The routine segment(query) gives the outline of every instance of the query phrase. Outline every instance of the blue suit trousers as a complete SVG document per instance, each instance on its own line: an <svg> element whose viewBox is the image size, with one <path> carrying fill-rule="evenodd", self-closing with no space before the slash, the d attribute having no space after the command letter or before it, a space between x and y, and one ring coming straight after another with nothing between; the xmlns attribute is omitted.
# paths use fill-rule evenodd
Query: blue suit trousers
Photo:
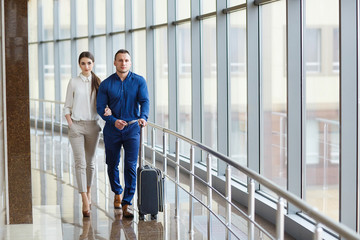
<svg viewBox="0 0 360 240"><path fill-rule="evenodd" d="M140 142L140 126L136 123L124 127L124 130L112 129L116 127L108 125L105 125L104 132L104 138L107 168L110 183L112 191L116 194L121 194L124 192L122 201L122 205L130 204L130 205L136 190L136 169ZM123 145L125 155L124 160L124 176L125 186L124 190L120 183L119 172L120 154L120 150Z"/></svg>

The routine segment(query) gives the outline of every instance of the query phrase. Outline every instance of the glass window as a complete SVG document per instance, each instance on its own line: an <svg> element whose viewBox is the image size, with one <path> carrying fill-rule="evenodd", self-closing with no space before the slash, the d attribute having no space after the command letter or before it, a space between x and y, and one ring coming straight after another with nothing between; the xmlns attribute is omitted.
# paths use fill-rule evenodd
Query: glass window
<svg viewBox="0 0 360 240"><path fill-rule="evenodd" d="M240 4L246 3L246 0L228 0L228 7L232 7Z"/></svg>
<svg viewBox="0 0 360 240"><path fill-rule="evenodd" d="M191 122L192 118L191 111L192 113L192 88L191 65L191 26L190 22L184 24L178 25L176 34L177 36L177 74L179 91L178 98L179 104L178 127L178 132L190 138L192 137L192 126ZM182 141L180 141L180 153L186 156L190 156L190 145L186 144Z"/></svg>
<svg viewBox="0 0 360 240"><path fill-rule="evenodd" d="M71 77L71 42L69 41L60 41L59 44L59 49L60 57L59 55L60 70L60 74L61 94L60 99L65 101L65 97L68 83ZM73 67L77 67L79 66L75 66Z"/></svg>
<svg viewBox="0 0 360 240"><path fill-rule="evenodd" d="M76 40L76 44L77 52L76 56L78 59L78 55L79 56L81 52L86 51L88 51L88 39L78 39L80 40ZM77 66L77 74L80 74L81 71L80 67Z"/></svg>
<svg viewBox="0 0 360 240"><path fill-rule="evenodd" d="M320 41L313 38L312 41L317 41L320 43L309 42L310 40L304 42L304 52L306 53L312 49L314 45L319 44L319 49L322 49L320 59L328 59L322 65L321 74L313 74L307 67L305 74L306 124L305 122L306 134L306 151L305 162L306 166L304 184L305 200L322 212L337 221L339 218L339 75L334 69L336 57L338 62L338 51L339 35L332 30L339 28L339 1L335 0L330 0L325 2L321 2L314 0L306 0L305 25L305 29L320 29L326 41Z"/></svg>
<svg viewBox="0 0 360 240"><path fill-rule="evenodd" d="M202 121L203 125L202 142L206 145L213 149L217 150L217 76L216 53L216 19L215 17L209 18L202 21L202 34L201 45L202 49L201 68L203 87L203 119ZM213 157L213 167L217 169L217 160ZM204 161L207 158L203 158Z"/></svg>
<svg viewBox="0 0 360 240"><path fill-rule="evenodd" d="M154 33L155 35L155 80L154 78L155 86L155 103L156 101L155 116L156 123L167 128L169 127L168 116L168 70L167 66L168 60L167 53L167 27L156 29ZM162 143L162 134L158 131L156 135L156 143Z"/></svg>
<svg viewBox="0 0 360 240"><path fill-rule="evenodd" d="M101 37L98 37L94 38L94 56L95 58L94 71L98 77L102 80L103 80L107 77L106 70L106 40L105 36Z"/></svg>
<svg viewBox="0 0 360 240"><path fill-rule="evenodd" d="M106 32L106 12L105 7L106 1L102 0L94 0L94 13L95 11L94 18L94 22L95 26L94 33L97 34L102 34Z"/></svg>
<svg viewBox="0 0 360 240"><path fill-rule="evenodd" d="M261 52L260 56L261 66L261 85L262 90L261 101L261 125L261 156L260 171L262 175L271 180L280 186L286 189L287 183L287 127L287 102L286 55L286 1L283 0L261 6L261 19L260 24L261 40ZM270 193L265 187L261 189Z"/></svg>
<svg viewBox="0 0 360 240"><path fill-rule="evenodd" d="M204 14L216 11L216 0L201 0L201 14Z"/></svg>
<svg viewBox="0 0 360 240"><path fill-rule="evenodd" d="M43 40L52 40L53 38L53 1L42 1L43 13Z"/></svg>
<svg viewBox="0 0 360 240"><path fill-rule="evenodd" d="M113 0L113 31L121 31L125 29L125 10L124 12L125 6L125 1L123 0Z"/></svg>
<svg viewBox="0 0 360 240"><path fill-rule="evenodd" d="M37 8L37 0L32 0L28 1L28 34L29 42L36 42L38 37L38 33L37 28L38 28L38 24L37 17L38 19L37 13L38 15Z"/></svg>
<svg viewBox="0 0 360 240"><path fill-rule="evenodd" d="M133 25L132 28L138 28L145 27L145 15L146 17L145 10L145 0L134 0L132 1L133 11L132 20Z"/></svg>
<svg viewBox="0 0 360 240"><path fill-rule="evenodd" d="M320 72L321 62L321 51L320 47L321 41L321 30L318 28L306 28L305 33L304 39L304 43L306 46L305 51L306 67L306 71L307 73L316 72Z"/></svg>
<svg viewBox="0 0 360 240"><path fill-rule="evenodd" d="M231 110L230 111L230 154L231 158L242 165L247 166L247 89L246 66L246 10L239 11L229 14L229 65L228 65L230 76L230 92L231 96L230 103ZM244 174L234 169L232 171L233 176L245 182L246 178Z"/></svg>
<svg viewBox="0 0 360 240"><path fill-rule="evenodd" d="M87 12L88 6L88 1L86 0L77 0L76 3L76 25L77 23L76 32L76 36L87 36L88 34L88 10ZM83 10L86 9L86 11Z"/></svg>
<svg viewBox="0 0 360 240"><path fill-rule="evenodd" d="M158 24L166 23L167 21L167 0L154 0L154 23L155 25Z"/></svg>
<svg viewBox="0 0 360 240"><path fill-rule="evenodd" d="M59 3L59 21L60 25L59 30L60 30L59 35L60 38L69 38L70 36L70 0L60 0Z"/></svg>
<svg viewBox="0 0 360 240"><path fill-rule="evenodd" d="M135 31L133 34L133 52L129 54L133 55L132 56L132 67L134 72L146 78L146 42L142 39L146 39L146 32L144 31Z"/></svg>
<svg viewBox="0 0 360 240"><path fill-rule="evenodd" d="M176 1L176 20L187 19L185 18L190 18L190 0L182 0L180 1Z"/></svg>
<svg viewBox="0 0 360 240"><path fill-rule="evenodd" d="M39 85L38 66L38 44L30 44L29 47L29 84L30 94L30 98L33 98L38 99L39 97Z"/></svg>
<svg viewBox="0 0 360 240"><path fill-rule="evenodd" d="M124 49L125 47L125 34L116 34L112 36L112 45L113 49L111 59L113 60L115 56L115 53L120 49ZM115 66L113 66L113 72L115 72ZM109 76L112 73L108 73Z"/></svg>
<svg viewBox="0 0 360 240"><path fill-rule="evenodd" d="M54 69L54 44L52 43L45 43L47 44L43 44L44 52L43 56L44 64L44 99L47 100L55 100L55 90Z"/></svg>

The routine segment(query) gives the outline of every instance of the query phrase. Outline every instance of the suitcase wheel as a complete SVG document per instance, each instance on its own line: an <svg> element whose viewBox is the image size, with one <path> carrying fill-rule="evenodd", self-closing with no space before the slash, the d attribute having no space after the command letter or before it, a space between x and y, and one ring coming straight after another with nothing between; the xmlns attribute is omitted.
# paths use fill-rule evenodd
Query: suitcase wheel
<svg viewBox="0 0 360 240"><path fill-rule="evenodd" d="M145 219L144 214L140 213L139 214L139 220L144 220Z"/></svg>
<svg viewBox="0 0 360 240"><path fill-rule="evenodd" d="M153 215L151 215L151 220L156 220L157 218L157 214Z"/></svg>

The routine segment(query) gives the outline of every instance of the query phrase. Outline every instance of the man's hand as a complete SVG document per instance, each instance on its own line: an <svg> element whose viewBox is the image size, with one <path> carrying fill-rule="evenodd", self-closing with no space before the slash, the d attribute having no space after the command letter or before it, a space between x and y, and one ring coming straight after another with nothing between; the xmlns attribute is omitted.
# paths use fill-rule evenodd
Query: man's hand
<svg viewBox="0 0 360 240"><path fill-rule="evenodd" d="M147 121L144 119L138 119L138 123L141 127L141 124L144 128L147 124Z"/></svg>
<svg viewBox="0 0 360 240"><path fill-rule="evenodd" d="M115 127L119 129L119 130L123 130L124 127L127 126L127 122L123 120L118 119L118 120L115 121Z"/></svg>

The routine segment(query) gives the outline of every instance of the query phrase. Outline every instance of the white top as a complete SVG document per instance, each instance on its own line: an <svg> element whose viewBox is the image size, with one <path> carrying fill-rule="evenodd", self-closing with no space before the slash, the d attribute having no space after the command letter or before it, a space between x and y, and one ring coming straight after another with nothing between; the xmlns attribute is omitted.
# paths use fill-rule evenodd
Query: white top
<svg viewBox="0 0 360 240"><path fill-rule="evenodd" d="M92 75L86 77L80 73L80 75L71 79L68 84L65 101L64 107L63 112L64 110L64 115L70 114L72 119L76 121L83 120L99 120L99 117L96 110L96 93L91 94L91 82ZM90 100L90 95L92 96Z"/></svg>

